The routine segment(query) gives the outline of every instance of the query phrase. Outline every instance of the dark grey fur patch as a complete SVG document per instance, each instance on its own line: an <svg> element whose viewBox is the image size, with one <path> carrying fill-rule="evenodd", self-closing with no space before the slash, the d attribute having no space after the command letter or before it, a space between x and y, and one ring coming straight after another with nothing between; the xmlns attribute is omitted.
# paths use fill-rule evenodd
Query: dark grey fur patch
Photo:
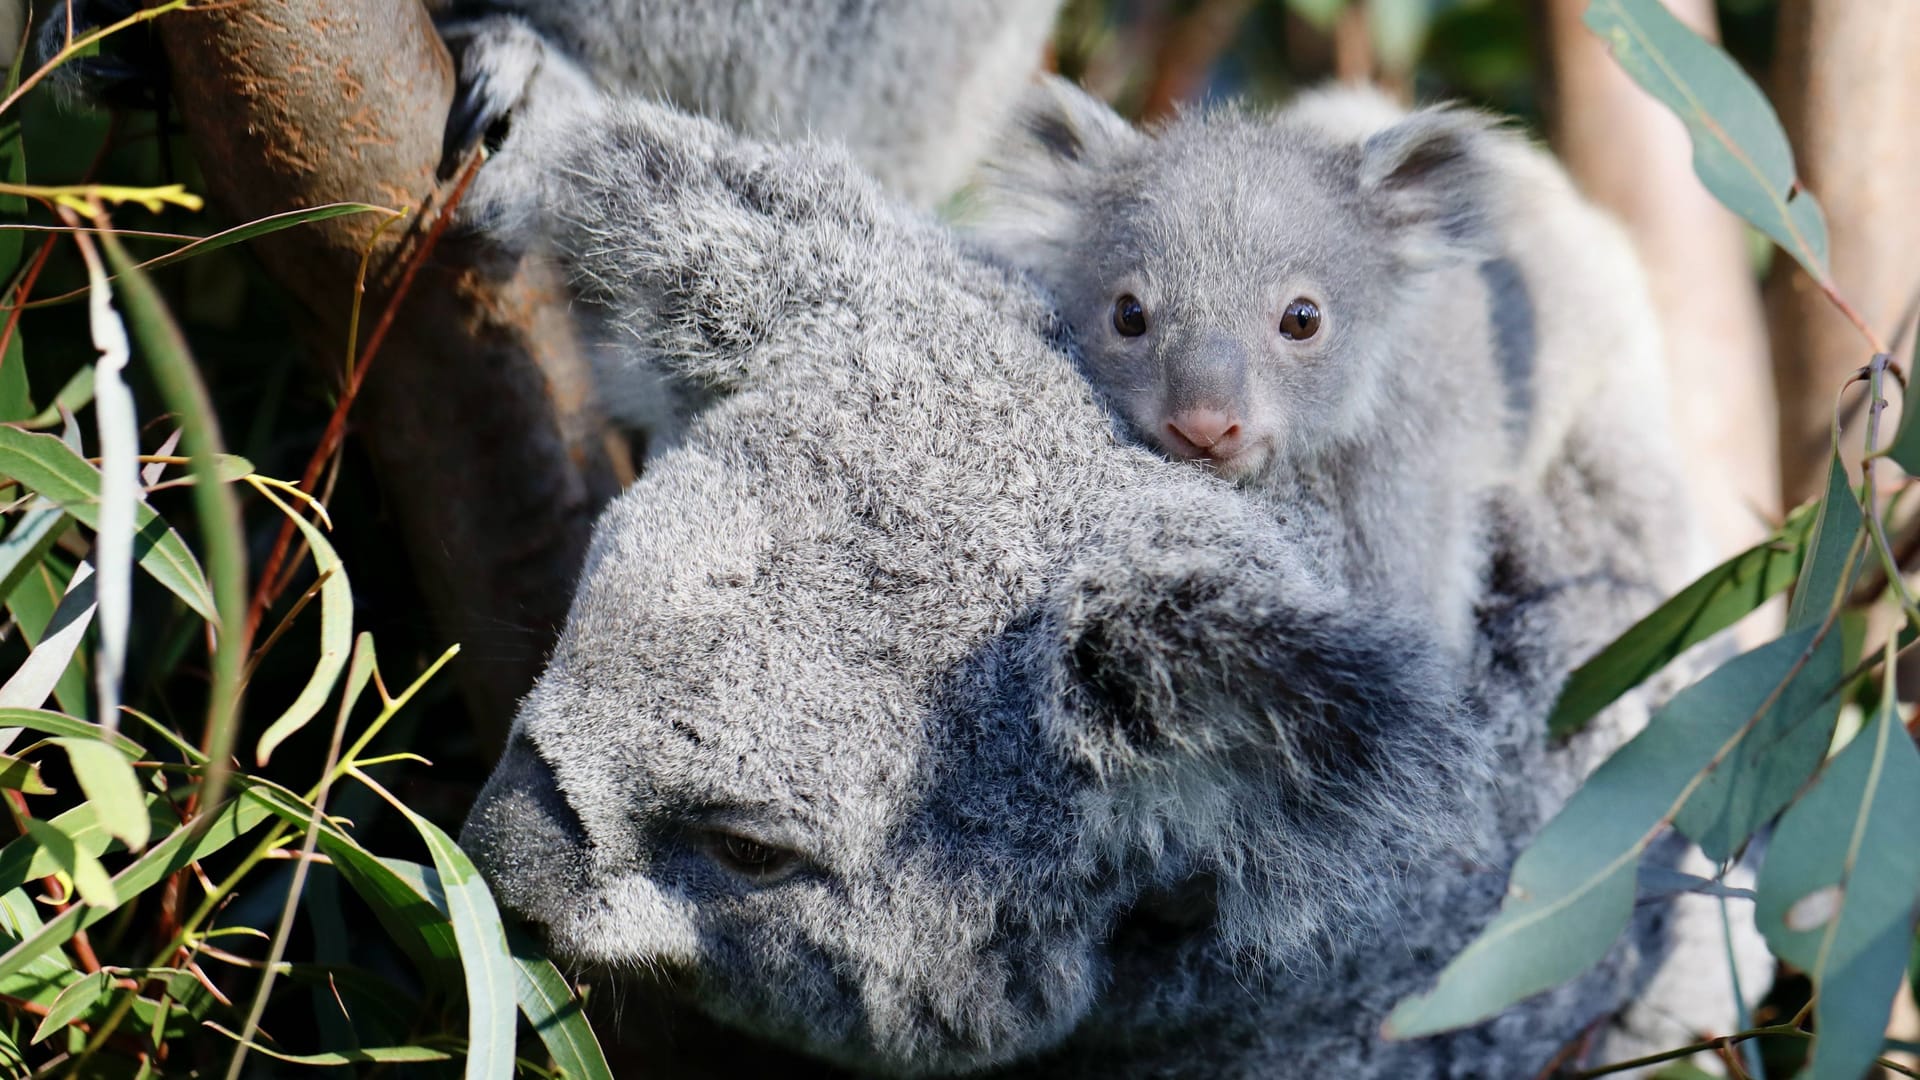
<svg viewBox="0 0 1920 1080"><path fill-rule="evenodd" d="M1538 332L1535 306L1521 270L1511 259L1500 257L1483 262L1478 270L1488 290L1494 349L1505 390L1507 427L1516 447L1523 445L1528 437L1528 422L1536 406L1535 361L1538 349Z"/></svg>

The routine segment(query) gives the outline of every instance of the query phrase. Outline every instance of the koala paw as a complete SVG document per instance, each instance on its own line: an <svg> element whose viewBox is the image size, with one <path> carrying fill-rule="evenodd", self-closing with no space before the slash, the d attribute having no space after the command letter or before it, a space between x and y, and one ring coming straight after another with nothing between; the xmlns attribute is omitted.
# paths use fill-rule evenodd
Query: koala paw
<svg viewBox="0 0 1920 1080"><path fill-rule="evenodd" d="M457 59L458 81L444 136L441 169L443 178L450 177L473 148L484 145L490 155L465 197L461 215L466 225L495 233L502 239L526 228L541 206L553 161L551 150L563 133L599 109L600 94L586 74L520 19L510 16L489 16L443 24L440 31Z"/></svg>
<svg viewBox="0 0 1920 1080"><path fill-rule="evenodd" d="M151 32L150 25L139 25L105 39L97 55L69 59L49 76L48 83L65 107L89 105L112 108L150 110L164 109L169 77L165 56ZM47 63L68 45L70 28L74 39L125 19L144 6L137 0L60 0L47 12L35 36L29 61L34 69Z"/></svg>

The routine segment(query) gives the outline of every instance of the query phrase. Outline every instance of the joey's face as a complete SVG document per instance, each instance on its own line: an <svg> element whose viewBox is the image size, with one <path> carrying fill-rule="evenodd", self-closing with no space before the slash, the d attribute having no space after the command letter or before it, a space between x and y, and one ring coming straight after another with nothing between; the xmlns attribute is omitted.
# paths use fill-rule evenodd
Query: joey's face
<svg viewBox="0 0 1920 1080"><path fill-rule="evenodd" d="M1290 136L1285 130L1230 116L1185 121L1107 162L1082 217L1083 230L1059 291L1082 342L1088 374L1140 435L1173 457L1201 461L1233 480L1258 474L1272 462L1319 451L1359 428L1377 402L1385 372L1381 340L1403 273L1354 192L1357 151Z"/></svg>

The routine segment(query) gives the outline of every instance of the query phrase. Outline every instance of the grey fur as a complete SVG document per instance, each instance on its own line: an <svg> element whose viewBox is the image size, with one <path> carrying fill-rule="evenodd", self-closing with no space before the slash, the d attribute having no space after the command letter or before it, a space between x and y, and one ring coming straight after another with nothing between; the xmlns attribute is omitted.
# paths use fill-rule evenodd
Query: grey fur
<svg viewBox="0 0 1920 1080"><path fill-rule="evenodd" d="M1124 442L1080 375L1070 334L1024 278L974 256L928 217L892 202L839 150L813 143L775 149L651 103L599 100L578 73L550 64L517 102L513 131L471 195L508 244L559 258L636 354L713 399L600 522L565 632L462 836L506 908L538 925L565 959L662 972L712 1016L814 1056L876 1075L1503 1077L1531 1075L1564 1043L1613 1012L1657 967L1673 933L1655 904L1604 968L1472 1032L1398 1045L1377 1037L1386 1007L1424 984L1496 909L1510 857L1596 761L1644 719L1644 699L1630 698L1565 747L1544 744L1541 719L1569 665L1623 627L1671 582L1673 548L1622 510L1643 496L1617 447L1571 438L1535 488L1502 494L1474 523L1501 554L1482 577L1473 661L1460 666L1404 607L1349 585L1326 506L1303 499L1284 509Z"/></svg>
<svg viewBox="0 0 1920 1080"><path fill-rule="evenodd" d="M1342 520L1350 574L1362 587L1424 602L1448 643L1466 648L1485 547L1475 527L1486 492L1502 484L1535 485L1576 428L1655 416L1645 429L1655 444L1634 454L1656 481L1667 472L1660 354L1644 280L1622 234L1577 195L1552 161L1483 115L1445 106L1406 113L1371 91L1323 90L1274 115L1229 105L1185 113L1151 134L1133 130L1099 102L1057 78L1032 88L993 156L975 235L1036 275L1080 334L1087 374L1135 433L1175 454L1203 458L1218 472L1277 501L1312 500ZM1203 448L1174 426L1194 408L1237 422L1229 441ZM1295 298L1311 299L1323 316L1317 333L1298 341L1280 334L1281 315ZM1123 294L1145 303L1146 333L1127 337L1111 315ZM1586 419L1595 403L1628 412Z"/></svg>
<svg viewBox="0 0 1920 1080"><path fill-rule="evenodd" d="M897 194L929 206L949 196L967 180L1010 105L1037 66L1061 0L528 0L453 0L446 20L452 38L486 37L485 23L520 20L581 66L604 88L640 94L724 123L738 131L773 141L811 136L844 142L858 163ZM462 63L509 95L525 82L516 76L538 60L518 48L465 50Z"/></svg>

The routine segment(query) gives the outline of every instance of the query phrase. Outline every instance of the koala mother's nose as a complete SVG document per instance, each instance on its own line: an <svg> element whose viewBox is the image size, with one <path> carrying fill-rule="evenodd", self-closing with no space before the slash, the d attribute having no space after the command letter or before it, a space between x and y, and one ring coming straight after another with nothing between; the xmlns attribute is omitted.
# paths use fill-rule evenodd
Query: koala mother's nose
<svg viewBox="0 0 1920 1080"><path fill-rule="evenodd" d="M1165 421L1164 430L1170 450L1182 457L1224 459L1234 457L1241 450L1242 426L1236 414L1225 410L1205 408L1193 408L1174 414Z"/></svg>

